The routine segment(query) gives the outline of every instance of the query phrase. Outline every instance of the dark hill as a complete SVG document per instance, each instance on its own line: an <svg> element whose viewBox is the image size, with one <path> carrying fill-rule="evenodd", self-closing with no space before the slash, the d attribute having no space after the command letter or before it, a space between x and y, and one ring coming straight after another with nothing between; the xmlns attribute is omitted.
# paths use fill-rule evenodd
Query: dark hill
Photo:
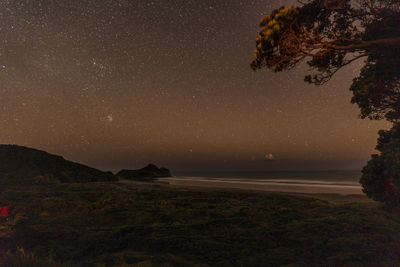
<svg viewBox="0 0 400 267"><path fill-rule="evenodd" d="M150 164L145 167L141 169L135 170L121 170L121 171L117 173L117 176L124 179L143 181L151 181L155 179L155 178L164 177L171 177L171 174L169 170L165 168L159 168L155 165L154 164Z"/></svg>
<svg viewBox="0 0 400 267"><path fill-rule="evenodd" d="M40 183L77 182L115 181L118 178L109 172L105 172L80 164L69 161L60 156L54 155L40 150L14 145L0 145L0 183L10 183L14 184L23 183Z"/></svg>

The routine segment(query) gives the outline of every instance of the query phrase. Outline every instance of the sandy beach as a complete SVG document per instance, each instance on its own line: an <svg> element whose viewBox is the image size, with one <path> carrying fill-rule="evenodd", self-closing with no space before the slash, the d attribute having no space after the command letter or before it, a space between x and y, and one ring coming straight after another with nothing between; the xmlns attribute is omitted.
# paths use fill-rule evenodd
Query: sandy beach
<svg viewBox="0 0 400 267"><path fill-rule="evenodd" d="M195 177L171 177L167 178L162 178L158 180L161 182L167 182L171 185L179 186L198 187L213 188L236 189L250 190L269 191L273 191L314 194L334 194L351 195L355 194L359 195L363 194L361 186L356 182L330 181L308 180L273 179L251 179L229 178L217 178Z"/></svg>

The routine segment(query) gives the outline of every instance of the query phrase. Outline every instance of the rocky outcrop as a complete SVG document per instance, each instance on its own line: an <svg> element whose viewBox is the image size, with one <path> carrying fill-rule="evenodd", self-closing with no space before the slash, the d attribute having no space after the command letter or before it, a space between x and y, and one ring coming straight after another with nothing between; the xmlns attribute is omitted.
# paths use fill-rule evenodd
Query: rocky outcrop
<svg viewBox="0 0 400 267"><path fill-rule="evenodd" d="M155 165L154 164L150 164L145 167L141 169L133 170L122 170L117 173L117 177L124 179L142 181L152 181L156 178L165 177L171 177L171 174L169 170L165 168L159 168Z"/></svg>
<svg viewBox="0 0 400 267"><path fill-rule="evenodd" d="M60 156L51 154L44 151L16 145L0 145L0 183L18 184L35 183L57 183L64 182L68 183L77 182L87 182L110 181L118 180L118 178L110 172L105 172L77 163L66 160Z"/></svg>

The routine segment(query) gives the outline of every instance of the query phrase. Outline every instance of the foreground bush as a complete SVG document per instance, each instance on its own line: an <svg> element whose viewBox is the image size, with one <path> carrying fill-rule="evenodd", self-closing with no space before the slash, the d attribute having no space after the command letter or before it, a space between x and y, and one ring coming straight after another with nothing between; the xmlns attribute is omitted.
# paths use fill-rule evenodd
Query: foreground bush
<svg viewBox="0 0 400 267"><path fill-rule="evenodd" d="M0 195L0 203L6 203L12 207L14 213L10 233L0 239L0 249L13 252L8 260L12 263L4 266L49 266L46 262L56 261L78 266L242 266L400 266L400 213L386 213L375 203L361 196L338 196L338 201L330 202L308 197L285 195L276 193L212 190L193 190L139 183L77 183L72 184L9 186ZM23 247L26 253L35 253L32 257L15 252L17 247ZM24 264L13 264L19 261Z"/></svg>
<svg viewBox="0 0 400 267"><path fill-rule="evenodd" d="M7 252L0 255L0 266L15 267L27 266L32 267L56 267L71 266L65 264L57 263L54 259L50 258L38 258L35 254L31 253L27 253L23 248L19 248L14 252Z"/></svg>
<svg viewBox="0 0 400 267"><path fill-rule="evenodd" d="M363 187L363 191L367 194L367 196L377 201L383 202L390 207L396 207L400 206L400 189L399 191L400 183L400 124L394 124L393 128L387 131L381 130L379 133L378 143L376 149L381 153L372 155L371 159L363 169L362 172L362 176L360 182Z"/></svg>

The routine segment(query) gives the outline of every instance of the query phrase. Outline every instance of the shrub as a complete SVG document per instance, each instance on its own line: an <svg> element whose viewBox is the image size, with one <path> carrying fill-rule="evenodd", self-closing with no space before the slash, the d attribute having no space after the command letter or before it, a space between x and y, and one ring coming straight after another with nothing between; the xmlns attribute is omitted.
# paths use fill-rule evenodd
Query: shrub
<svg viewBox="0 0 400 267"><path fill-rule="evenodd" d="M400 206L400 128L400 124L394 124L393 128L387 131L383 130L379 131L378 143L376 148L381 154L372 154L371 159L363 169L360 183L363 187L363 192L367 193L367 196L377 201L383 202L388 206L393 207Z"/></svg>

